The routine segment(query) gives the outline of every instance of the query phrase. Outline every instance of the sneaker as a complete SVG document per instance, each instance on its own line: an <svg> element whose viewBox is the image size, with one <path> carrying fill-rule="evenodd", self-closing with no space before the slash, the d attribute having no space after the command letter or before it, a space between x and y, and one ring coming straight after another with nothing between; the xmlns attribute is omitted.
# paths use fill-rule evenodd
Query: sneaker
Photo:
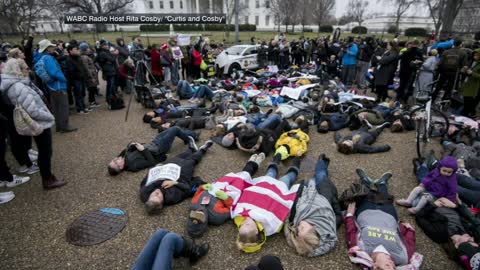
<svg viewBox="0 0 480 270"><path fill-rule="evenodd" d="M30 174L28 175L34 174L38 172L39 172L39 166L38 168L37 164L33 163L32 166L28 167L27 168L25 164L17 169L17 172L24 174Z"/></svg>
<svg viewBox="0 0 480 270"><path fill-rule="evenodd" d="M99 106L101 106L96 102L91 102L90 104L90 108L95 108Z"/></svg>
<svg viewBox="0 0 480 270"><path fill-rule="evenodd" d="M15 187L19 185L23 184L29 181L30 179L30 177L25 177L14 175L13 176L13 181L9 182L8 180L6 183L6 187L10 188Z"/></svg>
<svg viewBox="0 0 480 270"><path fill-rule="evenodd" d="M248 161L256 162L258 154L257 156L257 154L253 154L249 159Z"/></svg>
<svg viewBox="0 0 480 270"><path fill-rule="evenodd" d="M59 132L63 133L67 133L77 131L78 129L79 128L69 126L63 129L60 129Z"/></svg>
<svg viewBox="0 0 480 270"><path fill-rule="evenodd" d="M38 156L38 151L34 150L35 149L30 149L29 151L28 149L28 154L31 155Z"/></svg>
<svg viewBox="0 0 480 270"><path fill-rule="evenodd" d="M3 195L3 191L0 196L0 204L4 204L7 203L15 198L15 195L13 193L7 194L6 193L4 197Z"/></svg>
<svg viewBox="0 0 480 270"><path fill-rule="evenodd" d="M83 115L88 114L88 111L84 110L83 111L79 111L78 114L82 114Z"/></svg>
<svg viewBox="0 0 480 270"><path fill-rule="evenodd" d="M3 197L8 197L12 195L14 195L13 191L9 191L5 192L0 192L0 198ZM7 181L2 181L5 182Z"/></svg>
<svg viewBox="0 0 480 270"><path fill-rule="evenodd" d="M93 111L93 109L89 107L85 109L86 114L87 113Z"/></svg>
<svg viewBox="0 0 480 270"><path fill-rule="evenodd" d="M261 153L257 155L255 162L259 165L265 160L265 155L262 151Z"/></svg>
<svg viewBox="0 0 480 270"><path fill-rule="evenodd" d="M195 140L192 136L188 136L188 143L189 147L193 152L197 152L199 150L197 144L196 146Z"/></svg>
<svg viewBox="0 0 480 270"><path fill-rule="evenodd" d="M211 140L207 140L199 149L199 150L203 150L206 151L212 146L214 142Z"/></svg>

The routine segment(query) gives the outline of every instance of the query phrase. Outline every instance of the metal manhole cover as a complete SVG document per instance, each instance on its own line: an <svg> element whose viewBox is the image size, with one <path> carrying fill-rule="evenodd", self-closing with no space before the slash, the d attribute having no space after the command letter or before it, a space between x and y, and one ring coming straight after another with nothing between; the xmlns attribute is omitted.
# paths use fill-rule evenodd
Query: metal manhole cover
<svg viewBox="0 0 480 270"><path fill-rule="evenodd" d="M83 246L96 245L114 237L126 226L128 218L127 214L124 210L116 208L104 208L85 214L78 218L68 226L66 233L67 241L72 244Z"/></svg>

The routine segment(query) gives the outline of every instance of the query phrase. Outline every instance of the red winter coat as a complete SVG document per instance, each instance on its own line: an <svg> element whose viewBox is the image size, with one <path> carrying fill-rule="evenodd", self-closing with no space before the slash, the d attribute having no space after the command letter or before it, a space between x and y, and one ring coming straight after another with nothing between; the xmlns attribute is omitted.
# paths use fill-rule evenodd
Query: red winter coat
<svg viewBox="0 0 480 270"><path fill-rule="evenodd" d="M163 68L160 61L160 55L161 57L160 51L156 50L157 49L152 49L151 52L151 66L152 74L155 76L162 76L163 74Z"/></svg>
<svg viewBox="0 0 480 270"><path fill-rule="evenodd" d="M196 50L193 50L193 59L194 57L193 65L198 66L200 66L203 59L202 56L202 54Z"/></svg>

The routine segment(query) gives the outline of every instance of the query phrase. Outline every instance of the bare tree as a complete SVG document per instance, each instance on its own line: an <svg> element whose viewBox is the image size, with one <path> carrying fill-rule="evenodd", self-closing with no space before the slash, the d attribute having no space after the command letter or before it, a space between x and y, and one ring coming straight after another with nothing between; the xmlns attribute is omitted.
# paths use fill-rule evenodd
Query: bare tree
<svg viewBox="0 0 480 270"><path fill-rule="evenodd" d="M395 16L395 23L394 25L398 32L399 30L399 26L401 17L413 6L420 3L420 0L380 0L386 4L390 4L394 5L395 11L394 9L393 16Z"/></svg>
<svg viewBox="0 0 480 270"><path fill-rule="evenodd" d="M290 10L289 9L288 0L272 0L271 2L271 6L276 22L279 26L283 24L286 26L286 30L288 30L289 22L288 18Z"/></svg>
<svg viewBox="0 0 480 270"><path fill-rule="evenodd" d="M32 22L41 15L44 6L41 1L29 0L0 0L0 17L3 18L9 32L21 34L24 38L30 34L31 26Z"/></svg>
<svg viewBox="0 0 480 270"><path fill-rule="evenodd" d="M335 0L318 0L313 2L311 6L311 10L313 17L314 22L318 25L319 29L318 28L318 32L320 32L320 26L329 19L331 11L332 11L335 5Z"/></svg>
<svg viewBox="0 0 480 270"><path fill-rule="evenodd" d="M226 38L229 39L230 35L230 31L228 27L228 25L232 25L232 21L235 16L235 3L234 5L235 0L225 0L224 3L225 5L227 26L226 33ZM246 11L248 7L243 0L237 0L239 1L238 6L238 11L239 17L245 15L245 11ZM221 13L221 10L214 10L217 12Z"/></svg>
<svg viewBox="0 0 480 270"><path fill-rule="evenodd" d="M435 29L435 33L439 33L440 29L444 32L451 32L454 21L460 9L463 4L463 0L424 0L430 12L430 16L434 22Z"/></svg>
<svg viewBox="0 0 480 270"><path fill-rule="evenodd" d="M472 8L463 8L461 16L457 17L455 22L455 26L460 32L469 33L473 33L478 23L478 18L476 15L476 9Z"/></svg>
<svg viewBox="0 0 480 270"><path fill-rule="evenodd" d="M84 13L91 14L104 14L106 15L115 13L119 14L124 13L128 11L128 5L135 0L63 0L63 3L67 8ZM97 31L105 31L106 29L105 24L96 24Z"/></svg>
<svg viewBox="0 0 480 270"><path fill-rule="evenodd" d="M356 23L357 21L360 27L362 23L365 19L366 14L368 5L369 5L369 2L362 0L349 0L349 2L347 6L347 14L353 18Z"/></svg>
<svg viewBox="0 0 480 270"><path fill-rule="evenodd" d="M68 13L72 10L71 9L65 5L64 0L45 0L45 8L49 13L48 17L54 19L58 22L60 29L61 33L64 33L64 13Z"/></svg>

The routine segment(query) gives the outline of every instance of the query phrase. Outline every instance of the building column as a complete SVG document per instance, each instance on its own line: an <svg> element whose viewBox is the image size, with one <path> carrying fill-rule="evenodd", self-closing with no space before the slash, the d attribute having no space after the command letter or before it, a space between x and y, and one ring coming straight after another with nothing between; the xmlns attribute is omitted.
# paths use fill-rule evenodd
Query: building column
<svg viewBox="0 0 480 270"><path fill-rule="evenodd" d="M200 5L199 4L199 0L195 0L196 6L196 13L200 13L200 8L199 10Z"/></svg>
<svg viewBox="0 0 480 270"><path fill-rule="evenodd" d="M210 14L213 13L213 0L209 0L209 12Z"/></svg>

